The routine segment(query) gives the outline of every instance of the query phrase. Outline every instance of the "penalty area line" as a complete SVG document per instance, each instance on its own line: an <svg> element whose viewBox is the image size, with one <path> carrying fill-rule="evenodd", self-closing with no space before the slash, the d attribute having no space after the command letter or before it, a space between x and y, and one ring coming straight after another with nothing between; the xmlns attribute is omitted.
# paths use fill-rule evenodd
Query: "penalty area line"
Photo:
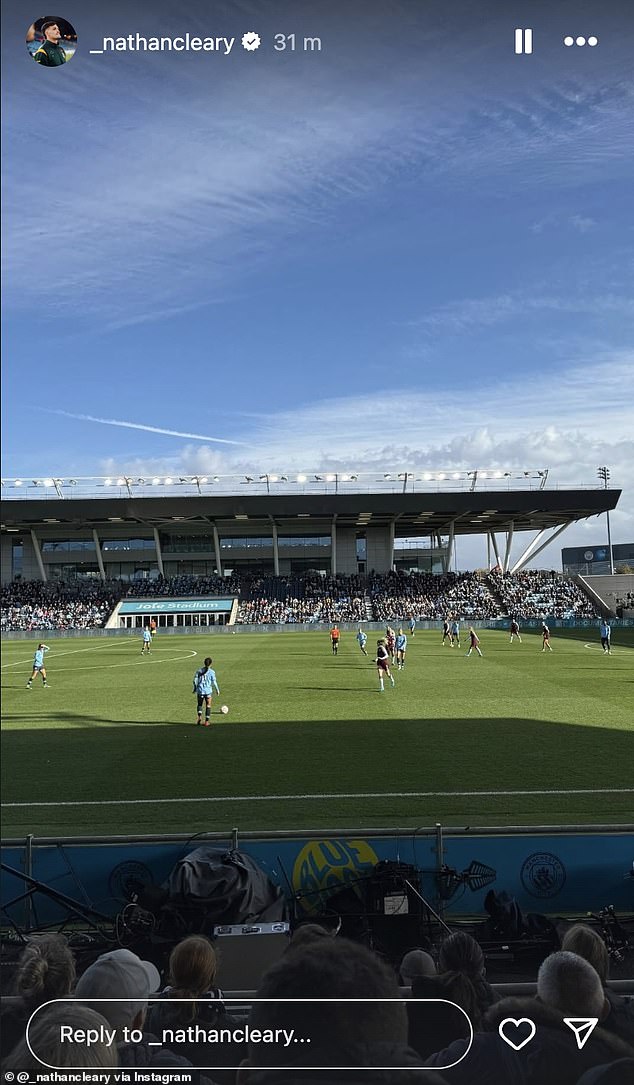
<svg viewBox="0 0 634 1085"><path fill-rule="evenodd" d="M341 793L287 794L193 797L138 799L76 800L41 802L4 802L0 804L3 809L26 807L58 807L168 804L285 801L311 800L326 801L341 799L351 800L366 799L423 798L455 798L490 797L596 795L609 794L634 794L634 788L594 788L588 789L493 790L475 791L385 792L361 793Z"/></svg>

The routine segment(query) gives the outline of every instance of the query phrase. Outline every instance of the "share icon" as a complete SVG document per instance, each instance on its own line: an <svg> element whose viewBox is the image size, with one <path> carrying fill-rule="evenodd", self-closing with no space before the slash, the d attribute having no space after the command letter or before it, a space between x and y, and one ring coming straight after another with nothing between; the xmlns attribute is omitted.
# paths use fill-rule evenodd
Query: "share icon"
<svg viewBox="0 0 634 1085"><path fill-rule="evenodd" d="M582 1050L598 1023L599 1018L593 1017L587 1017L583 1018L564 1018L564 1023L574 1032L577 1045L579 1050Z"/></svg>

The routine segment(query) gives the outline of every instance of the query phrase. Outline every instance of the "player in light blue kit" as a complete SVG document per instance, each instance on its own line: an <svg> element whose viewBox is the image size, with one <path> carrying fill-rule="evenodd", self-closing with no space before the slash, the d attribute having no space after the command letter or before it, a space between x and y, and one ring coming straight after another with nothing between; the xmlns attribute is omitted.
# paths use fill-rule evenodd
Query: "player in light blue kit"
<svg viewBox="0 0 634 1085"><path fill-rule="evenodd" d="M361 652L366 656L368 654L366 650L367 636L360 626L356 638L358 642Z"/></svg>
<svg viewBox="0 0 634 1085"><path fill-rule="evenodd" d="M46 670L44 660L45 653L49 651L49 647L43 643L39 643L34 656L32 674L27 683L26 689L31 689L33 680L37 674L41 675L43 682L43 686L47 688L47 681Z"/></svg>
<svg viewBox="0 0 634 1085"><path fill-rule="evenodd" d="M210 719L213 693L220 694L215 672L212 668L212 658L206 656L203 667L195 673L193 681L193 691L197 696L197 727L202 724L202 715L203 703L205 707L205 717L204 726L210 726Z"/></svg>
<svg viewBox="0 0 634 1085"><path fill-rule="evenodd" d="M411 636L414 637L415 635L416 621L413 615L409 622L409 631Z"/></svg>
<svg viewBox="0 0 634 1085"><path fill-rule="evenodd" d="M142 643L141 654L149 654L151 650L152 638L150 627L146 626L143 630L143 638Z"/></svg>
<svg viewBox="0 0 634 1085"><path fill-rule="evenodd" d="M395 646L397 667L400 672L404 669L405 661L405 655L407 647L407 637L404 633L402 628L400 628L395 639Z"/></svg>
<svg viewBox="0 0 634 1085"><path fill-rule="evenodd" d="M600 628L601 644L604 654L611 654L611 628L608 620L604 618L601 622Z"/></svg>
<svg viewBox="0 0 634 1085"><path fill-rule="evenodd" d="M455 616L451 623L450 632L450 647L453 647L455 643L460 649L460 624L458 618Z"/></svg>

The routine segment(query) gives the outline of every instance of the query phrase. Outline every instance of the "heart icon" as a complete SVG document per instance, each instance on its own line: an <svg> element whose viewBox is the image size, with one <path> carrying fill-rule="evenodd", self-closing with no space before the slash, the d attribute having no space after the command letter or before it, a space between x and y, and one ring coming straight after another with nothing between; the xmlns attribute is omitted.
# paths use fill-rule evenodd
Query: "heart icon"
<svg viewBox="0 0 634 1085"><path fill-rule="evenodd" d="M500 1037L517 1052L528 1044L534 1037L536 1033L536 1027L534 1022L527 1018L514 1019L512 1018L506 1018L500 1024L498 1030ZM523 1026L528 1026L529 1034L522 1039L518 1041L510 1037ZM511 1036L508 1035L509 1031Z"/></svg>

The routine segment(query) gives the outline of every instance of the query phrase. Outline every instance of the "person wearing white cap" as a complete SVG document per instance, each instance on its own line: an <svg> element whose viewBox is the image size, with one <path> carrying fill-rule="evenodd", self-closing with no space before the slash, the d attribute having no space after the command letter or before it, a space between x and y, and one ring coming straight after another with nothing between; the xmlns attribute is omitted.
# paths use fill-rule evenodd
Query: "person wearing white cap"
<svg viewBox="0 0 634 1085"><path fill-rule="evenodd" d="M123 1029L142 1031L147 1009L148 999L160 989L160 975L157 969L151 962L143 960L129 949L118 949L101 955L80 977L75 988L75 997L78 1001L91 1005L117 1030L117 1043L121 1067L191 1067L192 1063L158 1044L151 1033L143 1033L141 1040L137 1043L124 1038Z"/></svg>

